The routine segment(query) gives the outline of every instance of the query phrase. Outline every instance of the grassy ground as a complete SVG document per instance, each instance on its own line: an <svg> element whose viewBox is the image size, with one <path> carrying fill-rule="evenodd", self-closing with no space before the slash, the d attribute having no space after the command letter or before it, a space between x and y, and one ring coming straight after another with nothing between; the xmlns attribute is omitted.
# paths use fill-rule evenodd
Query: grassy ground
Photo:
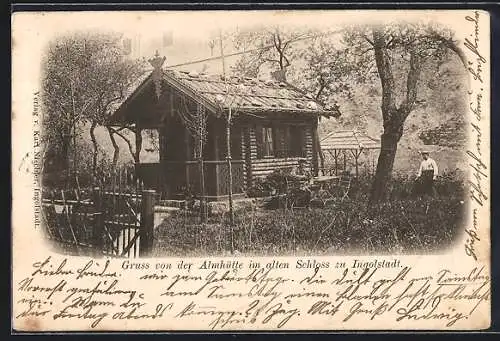
<svg viewBox="0 0 500 341"><path fill-rule="evenodd" d="M257 210L236 212L236 225L231 230L226 216L212 216L207 224L200 224L197 216L184 212L166 220L156 229L155 252L157 256L175 255L204 256L208 255L219 256L232 254L257 255L308 255L410 253L417 254L441 251L452 244L462 228L461 224L464 220L464 203L459 199L447 198L425 199L400 199L387 202L369 211L359 198L336 203L326 208Z"/></svg>

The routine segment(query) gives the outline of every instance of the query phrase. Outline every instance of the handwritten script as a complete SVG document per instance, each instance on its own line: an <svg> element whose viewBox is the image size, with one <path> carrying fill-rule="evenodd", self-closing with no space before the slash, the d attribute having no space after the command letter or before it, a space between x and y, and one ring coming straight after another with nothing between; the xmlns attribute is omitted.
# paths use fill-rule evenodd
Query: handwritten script
<svg viewBox="0 0 500 341"><path fill-rule="evenodd" d="M480 240L479 224L477 223L477 219L480 209L485 206L489 194L487 192L488 170L487 161L489 158L489 151L484 146L484 136L487 132L482 130L483 123L485 119L483 112L485 94L484 92L487 85L484 78L484 66L487 62L486 56L481 51L482 44L488 44L489 42L481 40L481 20L479 11L475 11L470 15L465 16L466 23L471 26L471 33L464 40L464 47L468 57L467 66L468 71L472 78L471 87L469 91L469 106L471 117L470 124L471 138L474 143L474 147L466 152L469 163L469 168L471 172L471 180L469 180L469 194L472 204L473 225L465 230L467 237L465 244L465 253L477 261L477 245Z"/></svg>
<svg viewBox="0 0 500 341"><path fill-rule="evenodd" d="M201 260L187 264L182 259L174 264L112 260L89 260L85 262L48 258L32 263L32 271L14 285L17 295L15 319L23 321L37 321L37 325L63 320L68 326L84 321L88 329L105 329L114 321L174 321L181 326L195 321L199 329L221 330L226 329L292 329L303 319L314 319L320 325L338 325L350 321L357 322L392 319L395 323L433 321L440 327L452 327L466 321L476 313L480 314L483 307L490 299L490 278L485 268L475 267L458 273L445 268L424 276L396 259L374 259L370 261L335 262L300 259L293 263L275 260L262 262L251 261Z"/></svg>

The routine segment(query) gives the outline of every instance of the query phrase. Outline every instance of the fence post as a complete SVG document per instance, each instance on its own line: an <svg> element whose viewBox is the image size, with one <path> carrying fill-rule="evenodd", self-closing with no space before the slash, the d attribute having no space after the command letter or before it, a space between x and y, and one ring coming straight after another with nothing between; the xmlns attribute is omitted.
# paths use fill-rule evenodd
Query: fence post
<svg viewBox="0 0 500 341"><path fill-rule="evenodd" d="M93 229L92 234L93 239L92 243L94 256L103 256L103 242L104 220L104 214L103 210L101 189L98 187L93 187L93 199L95 211L95 216Z"/></svg>
<svg viewBox="0 0 500 341"><path fill-rule="evenodd" d="M154 214L155 198L155 190L143 190L142 193L141 214L140 231L139 256L142 257L146 257L150 256L152 251L153 245Z"/></svg>

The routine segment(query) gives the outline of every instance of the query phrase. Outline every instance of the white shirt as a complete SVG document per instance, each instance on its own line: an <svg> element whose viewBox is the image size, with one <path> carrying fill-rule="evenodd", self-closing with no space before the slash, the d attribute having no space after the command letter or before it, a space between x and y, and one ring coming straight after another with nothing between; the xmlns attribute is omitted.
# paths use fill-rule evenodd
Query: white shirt
<svg viewBox="0 0 500 341"><path fill-rule="evenodd" d="M438 173L438 168L437 164L433 159L429 158L426 159L428 160L423 160L418 171L418 177L420 177L423 171L428 170L433 170L434 172L434 177L436 177Z"/></svg>

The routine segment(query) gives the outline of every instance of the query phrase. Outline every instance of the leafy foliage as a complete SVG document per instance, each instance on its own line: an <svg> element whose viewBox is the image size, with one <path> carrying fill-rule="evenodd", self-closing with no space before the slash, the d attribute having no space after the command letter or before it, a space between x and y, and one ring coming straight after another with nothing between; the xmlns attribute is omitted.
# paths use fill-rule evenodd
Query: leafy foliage
<svg viewBox="0 0 500 341"><path fill-rule="evenodd" d="M249 77L257 77L264 67L274 70L282 71L285 76L288 67L292 66L292 61L297 51L298 41L308 36L311 32L307 30L276 26L272 27L260 26L238 31L235 35L233 41L236 49L250 52L244 55L236 64L232 69L237 74Z"/></svg>
<svg viewBox="0 0 500 341"><path fill-rule="evenodd" d="M329 37L320 37L314 39L307 45L307 49L300 50L296 55L304 60L304 67L300 73L300 77L296 77L297 82L301 88L305 89L315 97L315 99L323 103L335 104L335 96L346 95L351 98L351 90L353 83L349 81L357 71L356 56L350 54L347 48L338 47L337 42Z"/></svg>
<svg viewBox="0 0 500 341"><path fill-rule="evenodd" d="M105 124L113 104L123 99L128 88L136 79L142 70L139 62L124 58L124 49L120 44L121 35L114 33L72 32L60 36L48 45L47 52L43 62L44 68L42 86L43 103L45 111L44 124L44 137L50 148L54 149L69 167L70 148L77 149L76 145L70 146L81 132L84 127L90 125L92 140L94 144L94 156L97 157L98 147L94 132L95 126ZM93 163L95 168L96 158Z"/></svg>

